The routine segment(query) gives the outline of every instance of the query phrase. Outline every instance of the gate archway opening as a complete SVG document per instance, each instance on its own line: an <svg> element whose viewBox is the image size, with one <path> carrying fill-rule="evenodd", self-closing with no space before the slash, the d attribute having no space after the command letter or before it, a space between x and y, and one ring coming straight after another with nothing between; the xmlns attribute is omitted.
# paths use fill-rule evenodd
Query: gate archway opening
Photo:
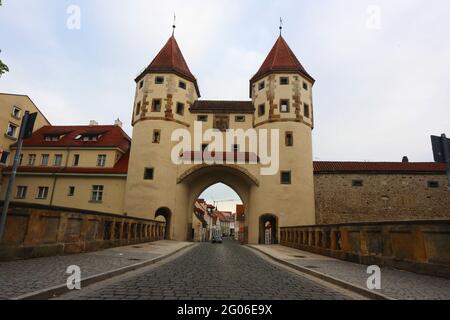
<svg viewBox="0 0 450 320"><path fill-rule="evenodd" d="M164 237L165 240L170 240L170 234L172 211L168 208L162 207L164 208L159 208L155 213L155 219L162 218L163 218L165 222Z"/></svg>
<svg viewBox="0 0 450 320"><path fill-rule="evenodd" d="M204 189L194 203L192 222L192 240L198 242L204 242L211 241L216 237L221 237L227 240L244 242L245 236L245 207L242 199L236 191L231 187L224 183L218 182Z"/></svg>
<svg viewBox="0 0 450 320"><path fill-rule="evenodd" d="M270 245L274 244L278 244L278 219L276 215L270 214L265 214L260 217L259 226L259 244Z"/></svg>

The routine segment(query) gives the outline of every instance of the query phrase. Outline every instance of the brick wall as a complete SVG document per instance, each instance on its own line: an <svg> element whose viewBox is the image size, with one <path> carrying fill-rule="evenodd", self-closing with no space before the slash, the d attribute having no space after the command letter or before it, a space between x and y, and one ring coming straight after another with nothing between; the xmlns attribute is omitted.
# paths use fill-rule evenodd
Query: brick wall
<svg viewBox="0 0 450 320"><path fill-rule="evenodd" d="M316 173L314 178L315 182L316 224L334 224L360 222L435 219L450 218L450 195L446 174L372 174ZM438 182L439 188L431 188L427 185L429 181ZM353 181L362 181L363 185L359 187L353 186Z"/></svg>

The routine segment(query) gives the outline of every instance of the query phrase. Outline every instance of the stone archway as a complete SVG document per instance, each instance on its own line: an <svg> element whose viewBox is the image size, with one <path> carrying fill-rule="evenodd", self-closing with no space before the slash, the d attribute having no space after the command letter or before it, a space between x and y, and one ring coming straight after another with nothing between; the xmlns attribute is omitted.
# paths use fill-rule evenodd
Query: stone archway
<svg viewBox="0 0 450 320"><path fill-rule="evenodd" d="M278 219L276 215L270 214L265 214L260 217L259 222L259 244L278 244Z"/></svg>
<svg viewBox="0 0 450 320"><path fill-rule="evenodd" d="M259 185L258 180L248 171L240 167L232 165L213 165L207 166L203 165L199 165L187 171L179 177L178 182L181 186L182 184L187 192L187 206L186 210L187 220L187 240L191 240L190 238L192 227L192 209L196 200L206 189L218 183L225 184L237 193L244 205L246 221L244 231L245 236L243 242L248 243L248 225L247 220L250 210L249 206L250 202L251 188Z"/></svg>
<svg viewBox="0 0 450 320"><path fill-rule="evenodd" d="M161 207L163 208L159 208L155 213L155 218L162 217L164 218L166 222L165 226L164 237L165 240L170 240L170 236L171 224L172 213L170 209L165 207Z"/></svg>

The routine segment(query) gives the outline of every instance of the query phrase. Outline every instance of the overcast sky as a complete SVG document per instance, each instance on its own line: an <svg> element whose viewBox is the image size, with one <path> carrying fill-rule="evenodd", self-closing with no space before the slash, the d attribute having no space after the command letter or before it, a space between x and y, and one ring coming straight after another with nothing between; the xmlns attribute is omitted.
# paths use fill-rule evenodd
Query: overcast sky
<svg viewBox="0 0 450 320"><path fill-rule="evenodd" d="M403 155L408 155L411 161L432 161L430 134L450 133L450 2L446 0L327 0L308 1L230 0L224 1L78 0L4 0L0 11L0 57L12 71L0 79L0 92L28 94L53 124L87 124L92 118L103 124L112 124L117 117L124 121L126 131L131 134L131 113L135 89L134 78L154 57L170 36L174 11L177 16L176 37L191 70L198 80L203 99L248 99L248 81L258 69L278 36L279 16L284 20L284 37L306 69L317 81L314 87L315 127L313 136L315 160L400 161ZM67 7L77 5L81 10L81 29L67 29Z"/></svg>

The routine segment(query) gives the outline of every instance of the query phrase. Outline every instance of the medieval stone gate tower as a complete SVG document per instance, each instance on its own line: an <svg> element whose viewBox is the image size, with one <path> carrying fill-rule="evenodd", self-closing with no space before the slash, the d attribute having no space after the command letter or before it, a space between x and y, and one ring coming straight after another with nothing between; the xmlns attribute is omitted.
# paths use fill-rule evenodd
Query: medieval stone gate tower
<svg viewBox="0 0 450 320"><path fill-rule="evenodd" d="M132 216L147 218L163 215L168 220L167 237L176 240L190 240L192 225L192 213L194 202L204 190L215 183L222 182L235 190L244 202L246 223L246 240L250 243L262 242L265 222L271 221L275 240L279 239L279 227L315 224L312 148L313 111L312 92L314 80L305 70L284 39L280 36L261 67L250 81L250 101L200 101L200 92L196 79L191 72L173 35L147 68L138 76L133 114L133 136L126 190L126 213ZM179 158L196 162L179 164L173 161L172 154L173 148L179 144L171 140L172 133L178 129L185 129L194 136L195 123L202 124L203 130L214 129L216 133L225 137L228 129L255 130L258 134L266 130L277 130L279 137L279 167L274 174L267 175L261 174L261 168L265 166L261 161L254 161L251 153L242 151L244 147L235 142L223 146L223 154L243 157L245 161L237 163L206 164L202 160L202 150L208 150L208 141L195 140L190 150L180 150Z"/></svg>

